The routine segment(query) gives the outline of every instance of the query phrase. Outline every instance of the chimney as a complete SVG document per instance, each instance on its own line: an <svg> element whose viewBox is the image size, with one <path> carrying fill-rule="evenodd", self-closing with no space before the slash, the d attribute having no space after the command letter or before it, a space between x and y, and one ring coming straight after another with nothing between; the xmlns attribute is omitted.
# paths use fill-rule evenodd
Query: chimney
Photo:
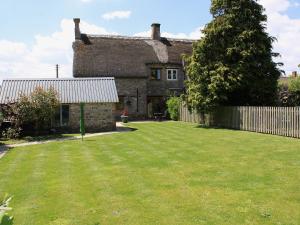
<svg viewBox="0 0 300 225"><path fill-rule="evenodd" d="M152 32L151 36L153 40L161 40L160 28L160 24L158 23L154 23L150 26L152 27Z"/></svg>
<svg viewBox="0 0 300 225"><path fill-rule="evenodd" d="M74 18L73 21L74 19L75 27L75 40L81 40L81 34L79 25L80 23L80 18Z"/></svg>
<svg viewBox="0 0 300 225"><path fill-rule="evenodd" d="M297 71L293 71L292 73L292 77L295 78L297 78L298 74L297 76Z"/></svg>

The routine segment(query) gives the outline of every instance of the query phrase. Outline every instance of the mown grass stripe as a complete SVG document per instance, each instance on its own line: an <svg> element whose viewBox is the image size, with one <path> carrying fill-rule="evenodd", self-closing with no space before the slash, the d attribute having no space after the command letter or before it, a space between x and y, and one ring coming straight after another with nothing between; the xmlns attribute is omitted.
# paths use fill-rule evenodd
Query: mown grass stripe
<svg viewBox="0 0 300 225"><path fill-rule="evenodd" d="M0 193L3 180L8 184L8 190L19 192L12 203L16 224L52 224L72 225L77 224L148 224L286 224L296 224L300 219L299 171L300 167L299 140L229 130L197 128L194 124L170 122L164 123L128 124L134 128L138 128L135 132L88 138L83 141L70 141L31 147L17 148L0 160L0 168L7 168L11 172L9 177L0 176ZM24 203L22 199L35 199L36 195L40 197L31 211L18 211L30 204ZM34 214L22 218L23 213L32 213ZM20 156L24 152L30 155L26 157ZM13 166L15 160L19 163ZM41 173L35 171L40 169Z"/></svg>

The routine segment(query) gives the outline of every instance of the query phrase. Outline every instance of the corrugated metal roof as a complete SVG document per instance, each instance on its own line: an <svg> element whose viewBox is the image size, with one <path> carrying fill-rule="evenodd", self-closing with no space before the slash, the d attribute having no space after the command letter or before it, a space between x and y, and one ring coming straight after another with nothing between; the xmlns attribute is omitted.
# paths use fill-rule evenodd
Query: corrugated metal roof
<svg viewBox="0 0 300 225"><path fill-rule="evenodd" d="M65 79L11 79L3 80L0 95L0 104L5 104L9 103L14 102L18 99L21 94L28 95L34 91L36 87L41 87L47 91L51 86L58 92L60 103L78 103L82 102L87 103L114 103L119 101L116 87L114 78L110 77L104 77L100 78L87 78Z"/></svg>

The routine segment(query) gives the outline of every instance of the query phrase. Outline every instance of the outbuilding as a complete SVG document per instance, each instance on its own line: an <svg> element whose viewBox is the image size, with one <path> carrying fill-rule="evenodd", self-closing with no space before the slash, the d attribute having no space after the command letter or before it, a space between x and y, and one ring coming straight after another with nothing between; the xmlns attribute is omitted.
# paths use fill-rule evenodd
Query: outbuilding
<svg viewBox="0 0 300 225"><path fill-rule="evenodd" d="M52 88L57 92L60 103L60 108L55 119L55 127L63 128L75 132L79 132L80 126L80 103L85 103L84 117L85 119L85 128L87 132L111 131L116 129L116 124L113 112L115 105L119 101L114 78L110 77L104 77L100 78L87 78L65 79L11 79L3 80L0 92L0 105L16 102L21 95L28 95L34 91L38 86L46 90Z"/></svg>

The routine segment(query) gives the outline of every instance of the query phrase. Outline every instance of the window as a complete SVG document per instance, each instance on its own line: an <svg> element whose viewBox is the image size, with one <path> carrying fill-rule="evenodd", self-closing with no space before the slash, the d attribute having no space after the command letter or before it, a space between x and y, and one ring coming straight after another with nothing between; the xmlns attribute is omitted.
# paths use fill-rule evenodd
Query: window
<svg viewBox="0 0 300 225"><path fill-rule="evenodd" d="M161 69L157 68L152 68L151 71L151 80L160 80L161 78Z"/></svg>
<svg viewBox="0 0 300 225"><path fill-rule="evenodd" d="M69 122L69 105L67 105L63 104L65 105L61 105L61 126L67 126Z"/></svg>
<svg viewBox="0 0 300 225"><path fill-rule="evenodd" d="M167 80L177 80L178 73L178 69L167 69Z"/></svg>
<svg viewBox="0 0 300 225"><path fill-rule="evenodd" d="M67 126L69 123L69 105L63 104L64 105L60 105L58 109L56 111L54 119L54 123L55 127L60 127Z"/></svg>

